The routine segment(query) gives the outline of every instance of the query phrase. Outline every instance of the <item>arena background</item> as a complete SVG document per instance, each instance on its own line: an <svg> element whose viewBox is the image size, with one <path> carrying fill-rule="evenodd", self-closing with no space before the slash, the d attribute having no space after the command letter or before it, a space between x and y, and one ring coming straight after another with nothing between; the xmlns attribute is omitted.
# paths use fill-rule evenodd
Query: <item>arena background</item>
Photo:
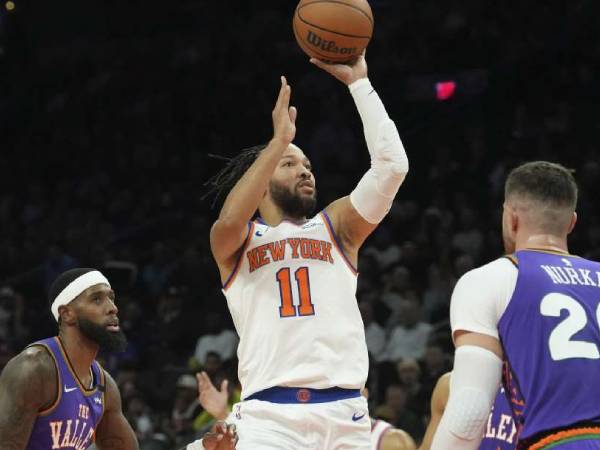
<svg viewBox="0 0 600 450"><path fill-rule="evenodd" d="M75 266L95 266L104 271L115 285L122 323L131 342L125 355L102 355L103 362L120 384L125 411L145 448L174 448L202 432L212 420L195 405L194 382L188 376L203 366L217 383L228 377L235 399L235 336L208 246L208 230L218 211L203 197L204 183L223 163L207 155L232 155L244 147L267 141L271 135L270 111L277 93L279 75L285 74L293 87L293 104L299 108L297 143L307 152L315 168L320 206L349 193L369 164L360 121L346 87L308 63L293 39L290 20L296 3L288 0L236 1L1 0L0 11L0 368L29 342L56 333L45 293L50 282L62 271ZM449 296L456 279L467 270L502 254L500 223L503 182L507 171L519 162L534 159L558 161L573 169L580 186L579 223L569 243L573 252L590 258L600 257L600 213L597 200L599 161L600 46L597 2L590 0L555 1L427 0L371 0L377 26L367 56L371 78L399 129L412 167L389 216L363 248L360 259L359 295L371 352L371 412L409 431L419 441L427 421L430 392L438 376L450 368L452 352L447 319Z"/></svg>

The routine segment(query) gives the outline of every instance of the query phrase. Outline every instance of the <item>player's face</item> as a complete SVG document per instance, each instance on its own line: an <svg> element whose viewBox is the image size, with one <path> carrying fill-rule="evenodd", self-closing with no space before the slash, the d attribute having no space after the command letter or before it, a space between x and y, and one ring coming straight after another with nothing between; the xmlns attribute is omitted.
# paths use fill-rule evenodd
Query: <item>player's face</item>
<svg viewBox="0 0 600 450"><path fill-rule="evenodd" d="M300 219L309 216L313 211L316 205L316 187L311 165L309 160L297 146L291 144L284 153L274 173L269 186L269 192L273 201L287 216Z"/></svg>
<svg viewBox="0 0 600 450"><path fill-rule="evenodd" d="M512 207L505 202L503 206L502 225L502 230L505 253L508 254L514 253L516 247L515 238L515 234L513 230L514 212Z"/></svg>
<svg viewBox="0 0 600 450"><path fill-rule="evenodd" d="M98 344L101 349L108 351L123 351L127 344L126 338L119 325L119 320L117 316L118 310L115 303L115 295L113 290L104 284L99 284L89 288L82 293L76 301L77 323L80 332L89 339Z"/></svg>

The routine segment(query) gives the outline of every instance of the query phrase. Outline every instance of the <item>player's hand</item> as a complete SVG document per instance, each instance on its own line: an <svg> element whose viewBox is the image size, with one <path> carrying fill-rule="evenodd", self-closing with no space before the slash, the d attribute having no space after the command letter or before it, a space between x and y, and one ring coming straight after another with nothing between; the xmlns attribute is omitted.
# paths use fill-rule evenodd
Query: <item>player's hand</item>
<svg viewBox="0 0 600 450"><path fill-rule="evenodd" d="M291 94L291 86L288 85L286 78L282 75L281 80L281 86L275 106L272 112L272 116L274 133L273 138L287 143L291 143L295 137L296 129L295 123L297 115L297 111L295 107L289 106Z"/></svg>
<svg viewBox="0 0 600 450"><path fill-rule="evenodd" d="M204 435L202 439L202 443L206 450L231 450L236 448L236 444L238 440L238 436L235 429L235 425L231 424L229 425L224 422L220 421L215 424L210 432Z"/></svg>
<svg viewBox="0 0 600 450"><path fill-rule="evenodd" d="M368 74L368 70L365 57L366 51L363 51L357 58L349 63L342 64L326 63L315 58L310 58L310 62L333 76L345 84L349 85L361 78L367 78Z"/></svg>
<svg viewBox="0 0 600 450"><path fill-rule="evenodd" d="M228 399L229 395L228 390L228 380L223 380L220 390L217 390L211 381L207 373L205 371L196 374L198 385L199 396L198 397L200 403L203 408L214 417L218 419L225 419L228 414Z"/></svg>

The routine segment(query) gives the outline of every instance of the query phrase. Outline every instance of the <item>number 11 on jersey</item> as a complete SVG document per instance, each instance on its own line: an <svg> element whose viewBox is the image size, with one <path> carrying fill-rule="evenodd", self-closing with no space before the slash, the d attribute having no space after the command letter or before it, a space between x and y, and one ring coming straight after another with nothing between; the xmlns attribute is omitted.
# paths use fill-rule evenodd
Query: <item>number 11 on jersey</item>
<svg viewBox="0 0 600 450"><path fill-rule="evenodd" d="M292 289L292 282L290 274L290 268L282 268L277 272L276 277L279 286L281 301L281 306L279 307L280 317L308 316L315 314L311 297L309 277L309 271L308 267L300 267L295 271L294 276L298 288L299 302L298 306L294 305Z"/></svg>

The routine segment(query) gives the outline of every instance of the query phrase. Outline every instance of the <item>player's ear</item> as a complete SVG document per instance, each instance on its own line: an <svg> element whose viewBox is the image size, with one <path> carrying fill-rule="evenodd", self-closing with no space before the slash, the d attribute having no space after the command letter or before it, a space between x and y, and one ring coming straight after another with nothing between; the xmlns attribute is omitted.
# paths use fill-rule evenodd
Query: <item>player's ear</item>
<svg viewBox="0 0 600 450"><path fill-rule="evenodd" d="M578 217L576 212L573 212L570 224L568 230L567 234L570 234L574 228L576 224L577 220Z"/></svg>
<svg viewBox="0 0 600 450"><path fill-rule="evenodd" d="M59 314L61 321L61 323L68 325L74 325L76 322L76 316L73 308L69 305L63 305L59 307Z"/></svg>
<svg viewBox="0 0 600 450"><path fill-rule="evenodd" d="M503 206L504 210L503 214L505 218L507 228L514 237L518 229L520 223L516 208L505 202Z"/></svg>
<svg viewBox="0 0 600 450"><path fill-rule="evenodd" d="M519 216L514 208L511 208L510 210L511 230L512 230L515 235L520 225L520 223Z"/></svg>

